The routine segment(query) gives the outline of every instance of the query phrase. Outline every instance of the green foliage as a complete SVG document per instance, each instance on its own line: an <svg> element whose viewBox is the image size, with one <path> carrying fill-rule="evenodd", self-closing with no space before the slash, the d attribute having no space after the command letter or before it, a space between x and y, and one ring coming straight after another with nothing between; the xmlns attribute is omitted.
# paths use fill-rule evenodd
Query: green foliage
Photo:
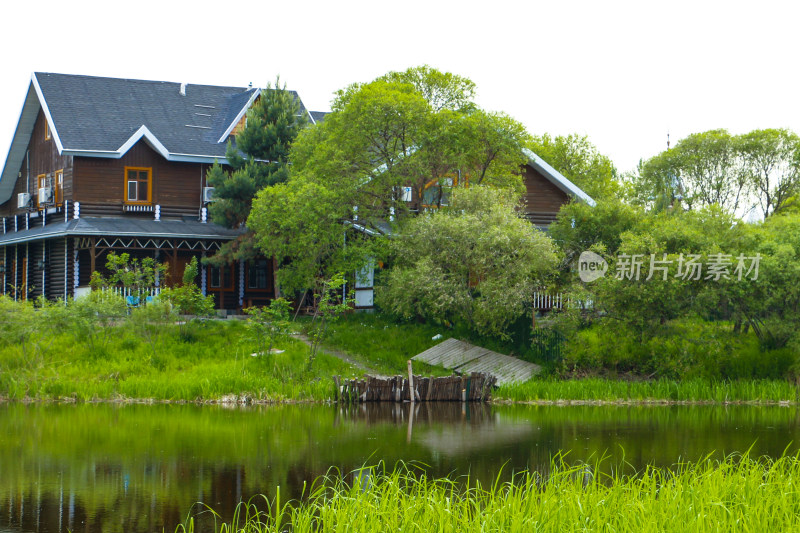
<svg viewBox="0 0 800 533"><path fill-rule="evenodd" d="M550 240L517 215L514 209L514 195L486 188L472 188L453 191L452 207L407 220L400 228L398 235L391 240L393 263L378 294L378 305L406 319L421 317L434 320L461 323L482 334L508 337L507 326L523 313L534 289L542 285L556 263L556 255Z"/></svg>
<svg viewBox="0 0 800 533"><path fill-rule="evenodd" d="M114 252L110 252L107 256L106 267L110 274L106 278L98 272L93 272L90 284L93 290L97 290L119 285L129 290L132 296L142 299L155 288L157 280L164 280L168 268L166 264L158 264L153 257L140 258L131 258L130 254L124 253L118 255Z"/></svg>
<svg viewBox="0 0 800 533"><path fill-rule="evenodd" d="M64 307L67 329L74 337L76 344L85 344L88 351L93 354L99 354L104 353L116 332L114 325L126 316L127 310L124 299L120 296L109 291L92 291L86 296L77 300L69 301Z"/></svg>
<svg viewBox="0 0 800 533"><path fill-rule="evenodd" d="M270 302L269 306L245 308L244 312L249 315L247 322L248 329L257 347L257 354L265 357L271 354L275 343L284 341L290 330L289 312L291 307L289 302L283 298L276 298Z"/></svg>
<svg viewBox="0 0 800 533"><path fill-rule="evenodd" d="M246 126L236 138L236 146L228 145L226 156L230 166L229 170L216 163L208 170L207 181L214 188L215 202L211 203L209 209L213 222L231 228L244 227L252 208L253 199L260 190L287 180L289 151L292 143L300 131L307 123L306 115L301 112L299 100L276 79L274 86L266 88L248 111ZM231 242L225 244L220 251L207 261L219 267L234 260L247 260L256 256L252 233L248 232Z"/></svg>
<svg viewBox="0 0 800 533"><path fill-rule="evenodd" d="M583 251L593 249L599 253L612 255L617 253L622 241L623 234L636 228L644 223L644 209L614 199L606 199L593 207L581 202L573 202L566 204L560 209L556 221L549 227L549 234L564 254L564 262L562 266L566 268L573 266Z"/></svg>
<svg viewBox="0 0 800 533"><path fill-rule="evenodd" d="M679 141L675 147L641 163L637 175L633 176L631 192L635 201L661 211L671 206L681 206L691 210L716 205L732 213L756 207L765 218L789 206L800 186L800 137L785 129L756 130L739 136L730 135L726 130L714 130L693 134Z"/></svg>
<svg viewBox="0 0 800 533"><path fill-rule="evenodd" d="M261 191L247 225L257 233L257 244L265 254L286 259L277 272L281 287L290 292L310 288L317 277L331 277L334 273L359 271L376 251L365 249L374 245L348 231L346 250L343 225L374 234L386 234L388 220L403 220L411 212L418 212L425 204L439 206L446 202L449 189L470 183L521 190L523 184L518 170L525 160L522 150L529 137L521 125L506 115L479 110L472 102L474 84L464 78L425 67L419 67L400 73L390 73L370 83L353 85L339 92L325 121L300 133L291 151L292 177L286 185ZM412 202L403 201L402 186L413 189Z"/></svg>
<svg viewBox="0 0 800 533"><path fill-rule="evenodd" d="M617 170L612 162L608 157L601 154L585 135L572 134L565 136L552 137L547 134L539 136L533 136L530 146L534 152L594 199L606 201L616 198L621 194L622 190Z"/></svg>
<svg viewBox="0 0 800 533"><path fill-rule="evenodd" d="M340 297L340 293L345 284L344 276L340 272L329 279L319 280L314 295L314 309L311 322L308 329L308 333L311 340L308 362L308 369L311 370L322 342L326 336L329 324L336 321L341 315L352 308L353 300L348 298L344 299Z"/></svg>
<svg viewBox="0 0 800 533"><path fill-rule="evenodd" d="M737 138L737 146L742 161L743 173L749 188L755 196L762 213L767 217L788 207L794 202L794 198L800 191L800 137L785 129L754 130Z"/></svg>
<svg viewBox="0 0 800 533"><path fill-rule="evenodd" d="M567 346L561 369L565 374L604 371L675 379L701 378L708 380L784 379L790 375L797 356L789 349L763 350L755 334L745 335L733 332L730 323L716 323L696 319L672 321L649 336L642 338L640 332L617 321L601 320L575 334Z"/></svg>
<svg viewBox="0 0 800 533"><path fill-rule="evenodd" d="M654 207L658 210L674 205L676 201L690 209L717 205L733 213L745 202L746 182L738 168L736 139L724 129L693 134L679 141L674 147L640 164L638 176L634 180L633 194L638 202Z"/></svg>
<svg viewBox="0 0 800 533"><path fill-rule="evenodd" d="M195 280L198 274L198 262L196 257L192 257L191 261L186 265L182 279L182 285L172 288L167 287L161 290L159 296L159 300L170 303L175 311L180 314L187 315L193 315L202 317L211 316L214 312L214 301L212 296L203 296L200 288L196 285Z"/></svg>

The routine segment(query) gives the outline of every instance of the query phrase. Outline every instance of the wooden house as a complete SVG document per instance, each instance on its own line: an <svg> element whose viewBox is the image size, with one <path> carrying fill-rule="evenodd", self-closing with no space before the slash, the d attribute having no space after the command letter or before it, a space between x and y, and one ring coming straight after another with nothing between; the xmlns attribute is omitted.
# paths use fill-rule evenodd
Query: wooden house
<svg viewBox="0 0 800 533"><path fill-rule="evenodd" d="M244 125L245 113L261 92L256 88L224 87L34 72L0 180L0 293L23 299L43 295L51 299L73 297L86 290L92 271L103 268L107 252L127 252L136 257L153 257L169 266L166 285L180 280L184 267L192 258L213 254L224 242L235 238L239 232L208 222L207 205L214 191L206 186L206 172L215 160L225 165L226 145ZM233 263L224 268L203 267L198 281L204 293L214 295L218 309L236 309L253 304L264 304L275 295L273 260L259 260ZM318 114L309 113L311 123Z"/></svg>
<svg viewBox="0 0 800 533"><path fill-rule="evenodd" d="M87 290L92 271L103 269L108 252L126 252L135 257L153 257L169 266L166 284L177 282L190 258L213 255L225 241L235 239L239 232L208 222L207 205L214 193L206 184L206 172L215 160L225 165L226 146L244 126L246 112L261 92L256 88L225 87L35 72L32 77L6 161L0 175L0 293L21 299L43 296L51 299L74 297ZM232 310L265 303L275 296L274 260L263 258L248 262L234 262L222 268L202 267L198 283L205 294L213 294L217 308ZM527 217L541 229L553 221L561 205L573 199L595 204L592 199L531 151L522 172L526 187ZM354 285L359 307L372 307L372 270L367 269ZM311 123L321 120L325 113L305 111Z"/></svg>

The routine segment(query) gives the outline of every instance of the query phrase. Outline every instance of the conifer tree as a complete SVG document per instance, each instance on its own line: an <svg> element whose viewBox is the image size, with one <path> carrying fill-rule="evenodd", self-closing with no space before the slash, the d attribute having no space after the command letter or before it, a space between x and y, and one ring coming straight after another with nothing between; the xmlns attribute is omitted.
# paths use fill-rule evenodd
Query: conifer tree
<svg viewBox="0 0 800 533"><path fill-rule="evenodd" d="M288 179L287 161L291 145L298 133L307 123L307 118L301 109L299 99L276 79L274 86L269 86L263 91L247 113L246 126L236 138L234 144L229 141L226 152L229 169L215 162L206 175L208 184L214 187L215 202L211 203L209 210L212 221L228 228L244 228L251 209L254 196L263 188L284 182ZM258 255L251 230L246 232L238 238L225 244L208 262L219 267L234 260L248 260Z"/></svg>

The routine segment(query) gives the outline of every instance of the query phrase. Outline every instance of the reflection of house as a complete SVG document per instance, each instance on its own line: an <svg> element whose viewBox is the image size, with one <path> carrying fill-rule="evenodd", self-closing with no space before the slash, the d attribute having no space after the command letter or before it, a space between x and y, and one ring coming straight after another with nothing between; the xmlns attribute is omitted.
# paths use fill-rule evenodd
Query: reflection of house
<svg viewBox="0 0 800 533"><path fill-rule="evenodd" d="M184 266L193 258L213 254L223 242L235 238L238 233L207 222L206 206L212 192L205 187L206 170L216 159L224 164L226 145L244 125L245 112L259 95L260 89L214 86L43 73L33 74L12 144L0 177L0 293L22 298L44 295L50 298L73 296L79 287L87 285L92 271L103 266L108 251L127 252L136 257L153 256L169 265L168 282L180 280ZM251 303L263 303L274 294L273 262L264 258L247 264L237 262L220 269L204 268L199 281L204 291L214 295L218 307L232 309Z"/></svg>

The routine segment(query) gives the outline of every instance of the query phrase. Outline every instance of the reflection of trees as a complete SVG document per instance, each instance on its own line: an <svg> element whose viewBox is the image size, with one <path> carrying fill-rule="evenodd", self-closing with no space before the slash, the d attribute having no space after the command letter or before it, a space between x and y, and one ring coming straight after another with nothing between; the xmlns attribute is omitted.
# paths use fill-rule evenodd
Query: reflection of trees
<svg viewBox="0 0 800 533"><path fill-rule="evenodd" d="M493 407L487 404L421 403L411 408L410 404L374 403L353 406L223 409L188 406L119 406L101 405L55 406L0 405L0 526L16 531L136 531L171 530L185 518L194 502L206 502L228 519L239 500L262 493L274 498L275 487L280 486L282 499L300 497L304 485L336 466L344 476L363 465L383 461L390 468L399 460L419 462L433 476L468 474L486 484L494 480L502 465L505 477L526 467L547 473L553 453L568 449L567 462L588 461L610 453L606 471L625 460L638 467L648 463L668 467L680 459L694 460L711 452L745 451L755 441L754 454L780 455L789 441L800 442L797 409L770 407ZM199 525L211 526L211 516L201 514Z"/></svg>

